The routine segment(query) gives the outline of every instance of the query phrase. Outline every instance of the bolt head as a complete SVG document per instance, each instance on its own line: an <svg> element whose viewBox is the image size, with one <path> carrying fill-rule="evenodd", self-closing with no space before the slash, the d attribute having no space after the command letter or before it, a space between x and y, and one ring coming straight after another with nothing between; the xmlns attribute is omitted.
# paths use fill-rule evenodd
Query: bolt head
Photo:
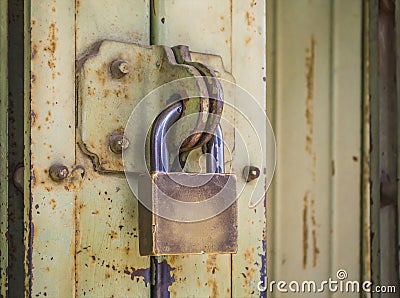
<svg viewBox="0 0 400 298"><path fill-rule="evenodd" d="M129 140L121 134L118 133L114 133L110 135L109 140L109 144L111 151L115 153L116 154L121 154L123 150L127 149L129 145Z"/></svg>
<svg viewBox="0 0 400 298"><path fill-rule="evenodd" d="M248 182L252 181L258 178L259 178L260 174L260 170L258 167L254 166L245 166L243 170L243 175L244 179Z"/></svg>
<svg viewBox="0 0 400 298"><path fill-rule="evenodd" d="M111 73L113 77L119 79L130 73L130 67L128 62L124 60L116 60L112 62L110 67Z"/></svg>
<svg viewBox="0 0 400 298"><path fill-rule="evenodd" d="M67 178L69 174L69 171L67 167L63 165L59 164L54 164L50 167L49 171L49 174L52 180L58 182L63 180Z"/></svg>

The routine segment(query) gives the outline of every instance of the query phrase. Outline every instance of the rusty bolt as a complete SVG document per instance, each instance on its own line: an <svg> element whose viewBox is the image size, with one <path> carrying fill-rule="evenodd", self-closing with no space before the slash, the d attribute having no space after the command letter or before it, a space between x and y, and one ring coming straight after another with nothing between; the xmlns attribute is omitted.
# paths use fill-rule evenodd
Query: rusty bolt
<svg viewBox="0 0 400 298"><path fill-rule="evenodd" d="M24 186L24 166L18 166L14 172L13 179L13 181L15 186L19 191L23 192Z"/></svg>
<svg viewBox="0 0 400 298"><path fill-rule="evenodd" d="M128 74L129 74L130 70L130 68L128 62L124 60L116 60L112 62L110 67L111 73L113 77L119 79L123 77Z"/></svg>
<svg viewBox="0 0 400 298"><path fill-rule="evenodd" d="M260 174L260 170L258 167L252 166L245 166L243 170L243 175L244 179L248 182L252 181L258 178Z"/></svg>
<svg viewBox="0 0 400 298"><path fill-rule="evenodd" d="M114 133L110 135L109 140L109 144L111 151L117 154L121 154L123 150L125 150L129 145L129 140L126 138L121 134L117 133Z"/></svg>
<svg viewBox="0 0 400 298"><path fill-rule="evenodd" d="M55 181L61 181L68 177L69 173L69 171L67 167L63 165L59 164L55 164L51 166L49 170L49 174L52 180Z"/></svg>

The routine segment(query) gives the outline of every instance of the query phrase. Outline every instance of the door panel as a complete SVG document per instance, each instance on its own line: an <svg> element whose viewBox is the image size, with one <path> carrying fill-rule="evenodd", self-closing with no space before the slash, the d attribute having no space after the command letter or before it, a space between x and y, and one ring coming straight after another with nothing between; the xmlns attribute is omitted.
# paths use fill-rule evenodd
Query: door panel
<svg viewBox="0 0 400 298"><path fill-rule="evenodd" d="M134 297L150 297L150 262L148 257L140 257L138 247L137 200L133 195L123 174L100 174L94 170L92 162L87 155L83 154L80 148L76 147L77 156L76 163L85 169L84 177L75 190L76 196L75 206L76 218L76 296L109 297L129 296ZM80 59L89 53L94 44L104 39L149 45L150 26L149 15L149 1L114 1L78 0L76 4L76 58ZM103 131L105 140L110 132ZM105 122L114 119L101 119ZM78 135L81 131L77 127Z"/></svg>
<svg viewBox="0 0 400 298"><path fill-rule="evenodd" d="M363 94L362 89L362 1L300 1L269 1L268 12L268 24L269 90L268 96L273 99L269 102L268 110L273 120L279 152L277 160L277 169L268 201L268 224L273 228L269 230L269 280L303 281L312 280L318 283L330 277L336 279L336 272L341 269L346 270L350 280L360 280L361 227L360 223L362 195L361 190L362 160L363 154L361 144ZM324 292L319 297L331 297L332 293ZM280 297L280 292L269 294L273 297Z"/></svg>

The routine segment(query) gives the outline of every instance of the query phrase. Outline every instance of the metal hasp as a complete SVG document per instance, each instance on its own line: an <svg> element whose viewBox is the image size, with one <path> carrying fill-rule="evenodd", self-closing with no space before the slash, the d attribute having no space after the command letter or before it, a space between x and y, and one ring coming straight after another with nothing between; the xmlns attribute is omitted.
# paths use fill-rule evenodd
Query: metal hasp
<svg viewBox="0 0 400 298"><path fill-rule="evenodd" d="M141 255L168 255L214 253L235 253L237 249L237 234L238 236L236 193L236 176L232 174L224 174L224 168L222 132L218 124L216 131L209 142L203 147L207 154L207 170L214 170L214 173L199 174L176 172L169 172L169 155L167 151L166 132L179 116L182 111L181 103L178 102L161 113L153 124L151 136L151 175L141 175L139 179L139 247ZM205 208L200 204L209 200L215 200L211 207ZM197 218L192 222L194 213ZM200 220L201 215L205 216Z"/></svg>
<svg viewBox="0 0 400 298"><path fill-rule="evenodd" d="M179 128L179 134L191 136L185 140L180 149L183 153L202 146L212 137L207 133L193 133L200 131L214 131L222 112L221 102L215 99L222 98L222 89L213 71L201 63L191 61L189 49L185 45L174 48L159 45L147 46L110 41L103 41L94 45L87 55L77 62L78 132L78 143L83 152L92 159L95 169L99 172L124 172L121 152L128 146L120 146L128 142L132 146L131 150L135 150L135 139L123 140L116 140L116 136L123 136L125 127L131 113L143 98L157 88L167 83L184 78L193 78L189 86L183 86L180 94L183 98L182 117L195 113L200 115ZM148 108L161 111L166 103L161 99ZM215 56L211 55L194 53L194 57L203 57L210 61L214 61ZM129 169L134 172L140 173L145 171L133 162ZM225 77L231 78L231 74L227 74L222 65L217 64L212 67L219 67L218 73L223 73ZM137 127L138 134L146 128ZM203 119L204 114L208 115L207 119Z"/></svg>

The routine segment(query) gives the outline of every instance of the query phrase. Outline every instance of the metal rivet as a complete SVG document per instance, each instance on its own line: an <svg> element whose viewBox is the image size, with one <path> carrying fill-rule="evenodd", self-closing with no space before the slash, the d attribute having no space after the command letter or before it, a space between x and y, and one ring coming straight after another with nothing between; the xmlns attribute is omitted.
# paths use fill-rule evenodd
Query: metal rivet
<svg viewBox="0 0 400 298"><path fill-rule="evenodd" d="M112 62L110 67L111 73L113 77L118 79L121 78L126 75L129 74L130 70L130 67L127 61L123 60L116 60Z"/></svg>
<svg viewBox="0 0 400 298"><path fill-rule="evenodd" d="M49 170L49 174L52 180L55 181L61 181L68 177L69 173L69 171L67 167L63 165L59 164L55 164L51 166Z"/></svg>
<svg viewBox="0 0 400 298"><path fill-rule="evenodd" d="M123 150L125 150L129 145L129 140L126 138L121 134L117 133L114 133L110 135L109 140L109 144L111 151L117 154L121 154Z"/></svg>
<svg viewBox="0 0 400 298"><path fill-rule="evenodd" d="M246 181L249 182L258 178L260 174L260 170L258 167L252 166L245 166L243 170L243 176Z"/></svg>
<svg viewBox="0 0 400 298"><path fill-rule="evenodd" d="M13 180L15 186L19 191L23 192L24 186L24 166L20 166L14 171Z"/></svg>

